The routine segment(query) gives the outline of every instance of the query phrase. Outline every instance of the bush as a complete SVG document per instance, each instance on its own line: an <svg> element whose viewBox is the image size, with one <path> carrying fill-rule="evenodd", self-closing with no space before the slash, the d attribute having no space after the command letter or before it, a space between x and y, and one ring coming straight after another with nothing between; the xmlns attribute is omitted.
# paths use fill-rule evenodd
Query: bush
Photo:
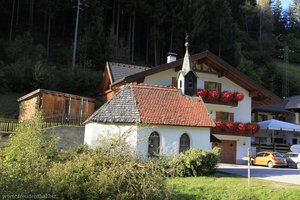
<svg viewBox="0 0 300 200"><path fill-rule="evenodd" d="M165 184L165 179L153 161L143 162L137 162L131 155L113 154L109 153L105 150L99 148L82 154L73 159L63 163L57 163L51 168L47 174L46 183L49 189L48 193L55 194L60 198L69 199L166 199L169 193Z"/></svg>
<svg viewBox="0 0 300 200"><path fill-rule="evenodd" d="M219 160L220 156L220 152L219 148L215 148L211 151L207 151L199 149L191 149L172 158L169 166L174 169L172 170L169 169L170 172L174 171L172 172L174 173L170 175L179 176L200 176L213 174L215 172L215 168Z"/></svg>
<svg viewBox="0 0 300 200"><path fill-rule="evenodd" d="M22 123L18 129L16 134L11 137L7 145L0 152L0 196L17 194L24 195L53 195L57 198L62 199L163 199L169 199L169 191L166 185L165 178L160 167L156 165L155 161L150 160L139 161L127 151L123 151L120 147L120 140L112 145L108 145L104 148L88 149L85 145L66 151L58 151L56 144L56 138L47 136L42 128L43 120L40 112L32 120Z"/></svg>

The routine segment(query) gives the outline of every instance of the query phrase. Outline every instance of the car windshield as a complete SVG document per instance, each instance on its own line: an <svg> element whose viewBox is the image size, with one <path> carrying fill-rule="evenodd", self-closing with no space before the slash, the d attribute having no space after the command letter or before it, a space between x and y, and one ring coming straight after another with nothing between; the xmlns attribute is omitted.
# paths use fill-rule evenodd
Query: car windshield
<svg viewBox="0 0 300 200"><path fill-rule="evenodd" d="M279 153L273 153L273 155L272 153L273 157L284 157Z"/></svg>

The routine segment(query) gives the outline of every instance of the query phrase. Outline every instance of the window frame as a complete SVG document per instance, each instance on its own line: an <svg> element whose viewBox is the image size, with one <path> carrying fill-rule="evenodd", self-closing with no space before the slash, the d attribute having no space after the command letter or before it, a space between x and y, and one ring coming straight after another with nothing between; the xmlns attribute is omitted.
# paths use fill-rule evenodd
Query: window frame
<svg viewBox="0 0 300 200"><path fill-rule="evenodd" d="M183 133L180 137L179 142L179 153L184 152L190 149L190 146L191 142L190 137L187 133ZM183 140L185 136L188 140L187 139L188 143L187 145L185 144L183 144Z"/></svg>

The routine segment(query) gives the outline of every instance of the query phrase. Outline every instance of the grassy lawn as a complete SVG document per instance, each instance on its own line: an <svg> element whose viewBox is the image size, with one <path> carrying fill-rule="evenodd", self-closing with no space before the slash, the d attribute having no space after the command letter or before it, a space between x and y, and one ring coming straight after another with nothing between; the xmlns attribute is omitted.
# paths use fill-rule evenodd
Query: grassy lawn
<svg viewBox="0 0 300 200"><path fill-rule="evenodd" d="M255 178L251 179L251 187L249 190L248 185L247 178L231 175L217 175L210 177L200 177L178 178L170 178L167 183L171 187L174 194L173 199L189 200L204 199L217 200L221 199L228 200L226 199L235 200L239 199L244 200L253 199L292 200L296 200L300 199L300 186L296 185L289 184L269 181L260 180Z"/></svg>
<svg viewBox="0 0 300 200"><path fill-rule="evenodd" d="M17 101L17 99L24 95L23 93L3 93L5 94L0 94L0 118L17 118L18 116L19 105Z"/></svg>

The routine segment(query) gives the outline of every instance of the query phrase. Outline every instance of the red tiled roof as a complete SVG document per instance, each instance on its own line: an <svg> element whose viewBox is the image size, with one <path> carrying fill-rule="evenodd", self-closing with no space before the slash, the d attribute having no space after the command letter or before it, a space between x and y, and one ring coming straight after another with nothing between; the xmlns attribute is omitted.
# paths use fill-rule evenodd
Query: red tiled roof
<svg viewBox="0 0 300 200"><path fill-rule="evenodd" d="M151 124L174 125L191 126L204 127L208 127L215 126L214 122L210 117L201 99L197 97L193 97L193 98L182 95L177 88L170 88L157 86L139 85L130 85L133 91L134 95L136 99L137 105L140 115L140 119L141 123Z"/></svg>

